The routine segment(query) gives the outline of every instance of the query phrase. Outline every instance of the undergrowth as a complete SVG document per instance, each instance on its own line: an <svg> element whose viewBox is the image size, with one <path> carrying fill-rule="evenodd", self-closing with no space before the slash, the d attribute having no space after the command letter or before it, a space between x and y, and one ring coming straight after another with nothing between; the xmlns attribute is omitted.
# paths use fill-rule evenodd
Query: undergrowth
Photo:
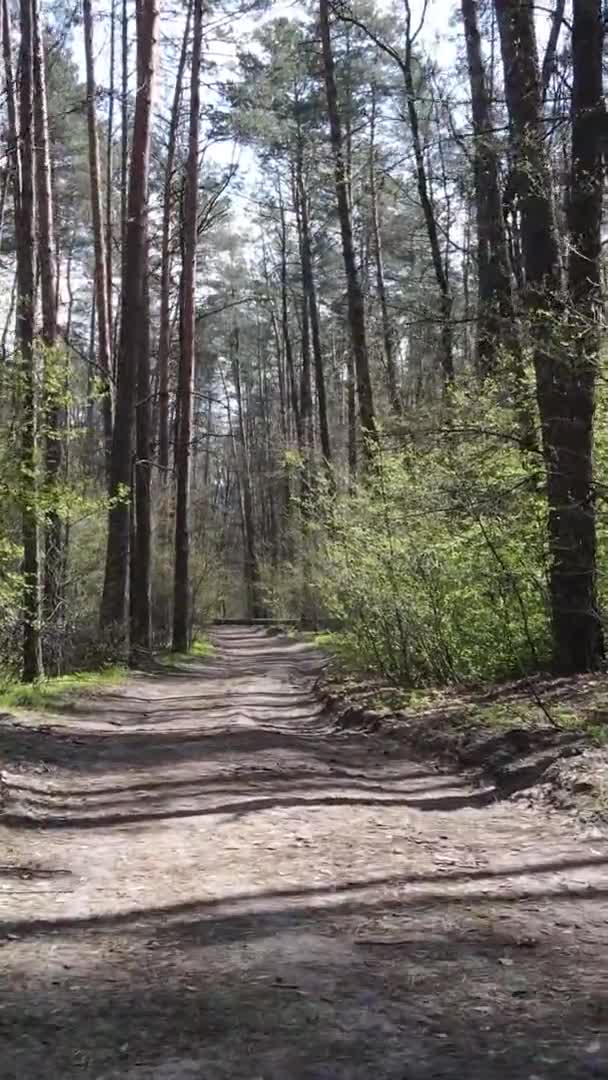
<svg viewBox="0 0 608 1080"><path fill-rule="evenodd" d="M558 731L578 731L596 746L608 746L608 677L595 675L587 679L569 682L548 680L546 687L539 686L534 693L528 680L482 686L430 686L418 688L385 684L381 675L371 667L363 668L350 636L339 632L322 631L312 637L312 643L331 657L332 679L344 694L366 707L388 715L399 712L411 718L440 718L445 725L459 731L483 728L504 731L514 728L530 730L550 724Z"/></svg>
<svg viewBox="0 0 608 1080"><path fill-rule="evenodd" d="M190 650L185 653L174 652L169 650L161 652L158 656L159 662L165 667L170 668L174 666L207 658L215 654L215 647L209 639L205 637L196 637L192 642Z"/></svg>
<svg viewBox="0 0 608 1080"><path fill-rule="evenodd" d="M92 693L109 686L118 684L125 678L126 668L114 666L97 671L86 671L40 680L27 685L13 681L0 684L0 707L8 710L23 708L40 711L58 706L64 697Z"/></svg>

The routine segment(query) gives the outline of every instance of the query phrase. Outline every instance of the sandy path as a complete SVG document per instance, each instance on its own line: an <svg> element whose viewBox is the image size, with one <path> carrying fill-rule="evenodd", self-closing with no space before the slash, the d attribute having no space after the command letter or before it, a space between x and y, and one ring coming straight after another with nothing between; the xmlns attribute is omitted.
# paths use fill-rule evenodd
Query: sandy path
<svg viewBox="0 0 608 1080"><path fill-rule="evenodd" d="M597 835L576 835L573 825L468 788L463 779L408 760L400 746L334 730L311 692L319 660L303 646L240 628L217 631L218 657L177 673L136 677L125 690L78 704L60 719L0 724L0 756L12 754L4 776L9 797L0 834L0 1076L5 1080L263 1080L507 1080L563 1080L608 1076L608 841Z"/></svg>

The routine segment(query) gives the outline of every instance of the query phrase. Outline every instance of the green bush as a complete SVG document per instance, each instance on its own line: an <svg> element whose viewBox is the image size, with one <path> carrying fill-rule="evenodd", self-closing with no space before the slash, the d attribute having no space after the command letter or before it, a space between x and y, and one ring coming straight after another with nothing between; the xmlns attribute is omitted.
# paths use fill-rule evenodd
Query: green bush
<svg viewBox="0 0 608 1080"><path fill-rule="evenodd" d="M275 576L267 595L274 614L288 616L307 564L321 619L340 630L343 641L350 642L363 667L373 668L400 685L487 680L523 673L546 662L549 654L543 480L542 463L538 454L521 452L512 413L500 407L488 394L482 427L469 424L470 404L465 397L453 403L441 424L431 417L419 421L415 429L400 432L400 448L379 452L365 484L349 495L320 497L314 539L316 554Z"/></svg>

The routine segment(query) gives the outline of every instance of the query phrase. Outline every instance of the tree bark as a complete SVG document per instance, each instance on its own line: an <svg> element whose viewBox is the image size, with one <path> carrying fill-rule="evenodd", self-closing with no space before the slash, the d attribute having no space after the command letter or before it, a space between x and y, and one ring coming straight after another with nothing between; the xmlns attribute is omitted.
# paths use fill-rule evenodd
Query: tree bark
<svg viewBox="0 0 608 1080"><path fill-rule="evenodd" d="M191 632L190 527L191 447L195 345L196 283L198 223L198 183L200 108L200 80L203 22L203 0L193 0L193 32L188 157L186 167L183 226L182 315L181 351L178 379L177 407L178 411L176 458L177 487L176 496L173 636L172 647L175 652L185 652L189 648Z"/></svg>
<svg viewBox="0 0 608 1080"><path fill-rule="evenodd" d="M331 144L333 153L336 195L347 288L349 327L350 331L356 379L360 421L364 436L364 450L368 459L372 457L378 436L376 426L366 333L364 300L356 260L348 188L349 180L346 169L330 27L328 0L320 0L319 11L324 73Z"/></svg>
<svg viewBox="0 0 608 1080"><path fill-rule="evenodd" d="M240 458L239 480L242 502L242 515L244 548L244 572L247 602L247 617L258 618L262 613L259 597L259 570L257 556L256 532L252 488L250 450L244 416L240 353L240 333L236 324L232 334L231 350L232 358L232 371L237 407L237 416L240 452L236 459Z"/></svg>
<svg viewBox="0 0 608 1080"><path fill-rule="evenodd" d="M347 410L348 446L349 487L353 489L357 476L358 459L357 436L357 413L356 378L352 353L349 349L346 356L347 372Z"/></svg>
<svg viewBox="0 0 608 1080"><path fill-rule="evenodd" d="M299 204L299 213L301 237L301 259L303 291L307 301L310 324L313 359L319 418L319 429L322 457L326 472L331 475L331 448L328 419L323 352L321 340L320 322L314 274L308 207L308 198L304 183L302 165L300 160L297 172L297 196Z"/></svg>
<svg viewBox="0 0 608 1080"><path fill-rule="evenodd" d="M8 166L14 202L15 220L18 218L21 193L21 155L18 138L17 112L15 82L13 67L12 39L9 0L2 0L2 25L3 53L5 76L5 86L7 117L7 136Z"/></svg>
<svg viewBox="0 0 608 1080"><path fill-rule="evenodd" d="M373 85L371 91L370 136L370 151L369 170L371 222L376 278L376 287L380 304L382 327L382 336L387 388L392 411L398 418L403 414L402 402L398 383L395 356L394 334L389 312L385 277L379 209L379 201L376 178L375 132L376 108L376 91Z"/></svg>
<svg viewBox="0 0 608 1080"><path fill-rule="evenodd" d="M152 548L151 481L151 434L150 349L150 310L149 281L146 275L142 283L141 308L138 320L140 331L137 353L137 381L135 419L136 447L134 467L134 527L132 531L134 548L131 561L130 594L131 632L130 636L131 662L136 662L140 653L149 653L152 646L151 590ZM144 261L148 256L148 241L146 237Z"/></svg>
<svg viewBox="0 0 608 1080"><path fill-rule="evenodd" d="M604 172L603 152L598 129L605 116L602 73L604 25L601 0L573 0L572 53L573 70L572 93L572 134L570 196L568 212L569 242L568 281L571 331L563 409L555 420L560 441L559 468L556 472L553 514L556 555L553 568L555 659L559 670L578 671L598 667L605 653L596 582L596 519L593 472L593 435L596 380L601 347L602 321L601 243Z"/></svg>
<svg viewBox="0 0 608 1080"><path fill-rule="evenodd" d="M298 449L302 452L304 443L304 435L296 377L289 316L288 291L287 242L287 230L285 214L281 191L279 186L280 230L280 241L281 263L280 267L281 287L281 324L287 376L289 387L289 398L291 405Z"/></svg>
<svg viewBox="0 0 608 1080"><path fill-rule="evenodd" d="M311 379L311 363L310 326L307 296L302 296L300 317L301 339L300 398L300 419L302 427L303 439L302 451L304 456L302 475L302 497L304 504L311 492L312 474L312 460L314 448L313 429L313 409Z"/></svg>
<svg viewBox="0 0 608 1080"><path fill-rule="evenodd" d="M111 338L107 288L107 257L102 206L98 132L96 110L96 87L94 65L93 26L91 0L83 0L83 25L86 67L88 145L92 222L93 226L95 277L95 294L97 313L97 328L98 362L102 380L101 393L101 407L103 420L106 466L109 482L113 422Z"/></svg>
<svg viewBox="0 0 608 1080"><path fill-rule="evenodd" d="M187 9L185 26L176 78L169 126L164 184L161 248L160 314L158 355L159 405L158 462L165 478L169 465L169 364L171 345L171 225L174 209L173 200L174 192L173 187L177 138L181 102L183 90L183 79L187 56L192 10L192 0Z"/></svg>
<svg viewBox="0 0 608 1080"><path fill-rule="evenodd" d="M126 634L127 591L129 561L130 517L128 494L132 480L133 435L136 386L136 366L134 361L139 344L138 315L141 309L142 285L148 270L145 260L145 244L147 213L147 201L153 98L157 58L159 9L157 0L142 0L137 26L139 58L138 67L143 72L137 88L129 177L126 241L117 372L116 408L110 465L110 505L104 585L100 616L101 630L123 648Z"/></svg>
<svg viewBox="0 0 608 1080"><path fill-rule="evenodd" d="M478 0L461 0L471 94L475 153L474 170L477 223L478 278L477 367L481 377L495 373L502 346L520 351L515 324L516 317L500 180L498 149L494 134L495 126L492 114L483 62L478 19Z"/></svg>
<svg viewBox="0 0 608 1080"><path fill-rule="evenodd" d="M135 421L135 452L133 464L133 490L131 502L129 604L130 632L130 663L137 666L141 654L149 654L152 647L151 578L152 566L151 460L151 439L152 405L150 369L150 306L149 277L147 271L142 278L140 297L140 310L138 314L139 338L137 346ZM137 84L142 85L146 76L143 51L137 47ZM149 247L148 224L146 219L143 243L143 264L147 269L149 262ZM142 39L142 7L139 1L136 10L138 29L138 44Z"/></svg>
<svg viewBox="0 0 608 1080"><path fill-rule="evenodd" d="M110 15L110 46L109 69L110 82L109 87L106 153L105 232L107 315L110 353L113 353L113 201L114 194L113 183L114 116L116 36L116 0L111 0Z"/></svg>
<svg viewBox="0 0 608 1080"><path fill-rule="evenodd" d="M19 103L19 134L21 154L21 186L18 213L16 219L17 292L16 335L18 348L21 398L20 425L21 429L22 522L23 558L23 681L32 681L43 675L41 639L42 612L41 605L41 568L38 514L37 451L37 413L34 341L35 296L34 118L33 113L33 25L31 0L20 0Z"/></svg>
<svg viewBox="0 0 608 1080"><path fill-rule="evenodd" d="M124 265L126 253L128 185L129 149L128 126L129 63L128 12L128 0L122 0L121 19L121 153L120 168L121 182L120 186L121 200L121 262L122 280L121 293L124 286Z"/></svg>
<svg viewBox="0 0 608 1080"><path fill-rule="evenodd" d="M413 75L413 47L411 29L411 13L409 0L405 0L406 17L405 56L402 68L405 84L407 107L415 159L418 191L425 221L431 254L432 263L440 295L441 317L441 340L440 361L444 381L447 386L454 381L452 316L453 300L448 276L442 255L435 209L429 188L422 144Z"/></svg>
<svg viewBox="0 0 608 1080"><path fill-rule="evenodd" d="M542 67L542 92L543 102L545 101L548 91L551 79L555 69L555 61L558 43L565 12L565 6L566 0L555 0L555 5L551 20L551 25L544 56Z"/></svg>
<svg viewBox="0 0 608 1080"><path fill-rule="evenodd" d="M595 330L591 319L591 341L572 354L564 340L567 332L562 273L550 169L542 131L542 98L533 10L530 0L495 0L502 51L516 188L521 213L521 238L525 280L524 293L532 342L547 484L551 606L554 668L562 672L584 671L598 666L604 653L595 586L595 521L592 475L593 394L595 378ZM581 262L575 254L569 268L569 284L584 321L591 315L596 303L602 166L596 128L589 120L601 110L601 76L602 24L598 0L576 0L574 7L573 56L573 140L571 236L581 248Z"/></svg>
<svg viewBox="0 0 608 1080"><path fill-rule="evenodd" d="M311 378L311 337L308 298L307 290L303 286L300 309L301 355L299 404L302 435L302 452L304 457L302 477L302 491L303 501L310 494L312 474L312 459L314 447L313 430L313 408ZM298 167L297 165L292 174L292 197L296 220L299 249L302 260L302 227L301 208L297 175Z"/></svg>
<svg viewBox="0 0 608 1080"><path fill-rule="evenodd" d="M42 319L42 339L45 349L45 451L46 485L50 506L46 515L44 593L46 620L48 624L45 649L53 656L53 665L56 671L61 667L61 644L58 632L58 618L63 600L62 571L64 561L62 551L63 535L62 524L55 505L62 466L63 450L63 411L61 399L64 388L58 367L60 360L56 350L57 336L57 269L55 259L55 240L46 83L45 56L38 0L32 0L33 27L34 125L36 141L36 203L38 215L38 250L40 274Z"/></svg>

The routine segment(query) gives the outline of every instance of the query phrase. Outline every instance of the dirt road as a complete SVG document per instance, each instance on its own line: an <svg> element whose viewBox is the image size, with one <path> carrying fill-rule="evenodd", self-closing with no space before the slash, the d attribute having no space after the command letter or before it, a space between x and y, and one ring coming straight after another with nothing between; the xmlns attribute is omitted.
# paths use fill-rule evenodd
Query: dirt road
<svg viewBox="0 0 608 1080"><path fill-rule="evenodd" d="M0 1076L5 1080L296 1080L563 1080L608 1076L608 839L576 833L573 825L468 787L463 779L410 760L398 744L334 730L312 694L320 660L303 646L235 627L216 633L217 656L175 672L137 676L125 689L76 704L60 718L0 723L0 763L4 758L6 806L0 833Z"/></svg>

